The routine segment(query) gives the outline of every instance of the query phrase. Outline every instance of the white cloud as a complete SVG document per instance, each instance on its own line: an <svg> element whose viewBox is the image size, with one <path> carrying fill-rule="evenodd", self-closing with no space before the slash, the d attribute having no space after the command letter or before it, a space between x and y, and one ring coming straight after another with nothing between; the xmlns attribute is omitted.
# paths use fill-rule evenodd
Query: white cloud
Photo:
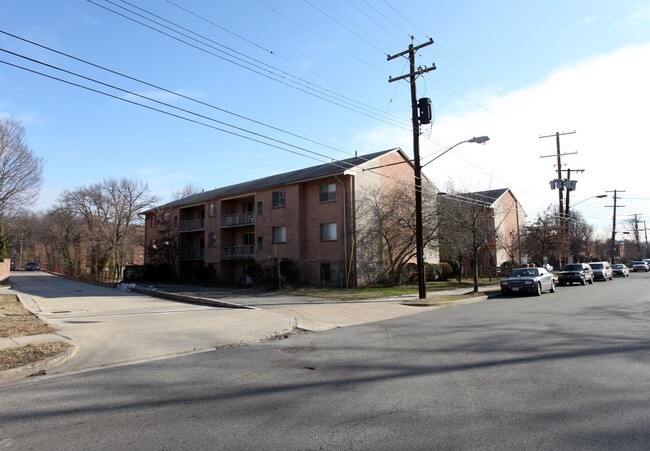
<svg viewBox="0 0 650 451"><path fill-rule="evenodd" d="M571 193L572 204L608 190L625 190L618 205L625 203L626 207L616 210L622 221L628 214L641 213L650 220L650 202L641 200L647 191L647 163L650 153L647 137L647 111L650 100L648 85L650 78L650 44L622 49L560 68L533 86L499 97L485 97L477 102L485 107L453 116L440 117L433 127L434 135L448 146L477 135L490 135L491 141L484 146L463 144L427 167L424 172L438 185L444 185L446 180L452 179L457 187L465 186L472 190L511 187L531 219L550 205L558 205L558 193L550 189L548 182L557 176L556 158L540 158L541 155L554 155L556 151L555 138L539 139L539 136L576 130L576 134L563 136L560 141L562 153L579 152L562 157L563 168L584 169L584 173L571 178L578 181L577 191ZM591 224L611 230L612 208L604 207L612 203L611 199L594 199L582 203L579 208ZM361 138L375 141L374 149L396 145L394 133L372 132ZM421 154L431 154L445 148L421 138ZM409 138L399 137L401 143L410 143Z"/></svg>

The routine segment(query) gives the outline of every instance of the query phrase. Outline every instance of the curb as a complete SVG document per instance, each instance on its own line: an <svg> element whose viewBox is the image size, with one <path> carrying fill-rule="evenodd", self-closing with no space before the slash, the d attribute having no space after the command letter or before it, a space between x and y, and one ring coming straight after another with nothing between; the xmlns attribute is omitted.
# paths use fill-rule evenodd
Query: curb
<svg viewBox="0 0 650 451"><path fill-rule="evenodd" d="M77 350L77 345L71 345L67 350L52 357L22 366L0 371L0 383L12 382L17 380L26 378L31 376L35 376L45 374L46 371L62 364L72 357Z"/></svg>
<svg viewBox="0 0 650 451"><path fill-rule="evenodd" d="M400 304L411 307L432 307L449 306L469 304L480 302L487 300L491 296L487 295L483 295L454 301L445 301L421 303L409 301L405 301Z"/></svg>
<svg viewBox="0 0 650 451"><path fill-rule="evenodd" d="M247 309L258 310L257 308L235 303L197 296L180 294L148 289L144 288L136 287L130 291L159 298L166 299L195 304L206 305L218 307L237 309Z"/></svg>

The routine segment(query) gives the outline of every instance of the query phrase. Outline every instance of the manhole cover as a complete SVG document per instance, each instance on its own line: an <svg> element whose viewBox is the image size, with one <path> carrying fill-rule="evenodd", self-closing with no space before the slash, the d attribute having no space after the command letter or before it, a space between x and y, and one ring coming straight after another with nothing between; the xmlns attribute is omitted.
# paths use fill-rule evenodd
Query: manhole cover
<svg viewBox="0 0 650 451"><path fill-rule="evenodd" d="M300 353L306 353L313 352L317 351L317 348L313 347L305 346L295 346L297 347L292 347L282 348L281 351L282 352L295 354Z"/></svg>

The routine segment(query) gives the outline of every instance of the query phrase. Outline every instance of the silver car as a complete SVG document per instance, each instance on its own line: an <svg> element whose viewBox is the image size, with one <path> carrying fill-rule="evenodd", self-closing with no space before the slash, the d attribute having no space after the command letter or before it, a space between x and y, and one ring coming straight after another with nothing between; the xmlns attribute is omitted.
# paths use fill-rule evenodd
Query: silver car
<svg viewBox="0 0 650 451"><path fill-rule="evenodd" d="M501 281L500 285L502 294L506 295L512 293L532 293L538 296L544 291L555 292L555 277L544 268L539 267L537 268L518 268L512 271L509 277Z"/></svg>

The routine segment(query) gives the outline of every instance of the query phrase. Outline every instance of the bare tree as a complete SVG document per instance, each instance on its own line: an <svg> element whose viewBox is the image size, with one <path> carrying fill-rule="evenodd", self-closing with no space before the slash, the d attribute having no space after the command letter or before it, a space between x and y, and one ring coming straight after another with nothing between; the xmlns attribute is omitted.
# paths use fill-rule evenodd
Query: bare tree
<svg viewBox="0 0 650 451"><path fill-rule="evenodd" d="M566 247L565 241L565 235L556 210L549 209L538 215L534 222L527 225L524 232L522 245L524 249L534 261L541 262L546 257L554 257L558 258Z"/></svg>
<svg viewBox="0 0 650 451"><path fill-rule="evenodd" d="M42 171L43 161L30 150L25 141L25 131L18 121L12 118L1 118L0 123L0 259L5 257L8 245L5 240L4 231L7 219L26 206L30 205L36 200L39 190L42 185Z"/></svg>
<svg viewBox="0 0 650 451"><path fill-rule="evenodd" d="M137 214L158 202L158 198L149 194L149 187L144 183L127 179L116 180L111 179L92 185L65 192L61 195L59 210L70 216L80 219L83 224L83 240L86 245L92 275L108 269L118 276L126 263L127 248L136 238L137 232L136 227L142 224L142 220Z"/></svg>
<svg viewBox="0 0 650 451"><path fill-rule="evenodd" d="M373 266L371 271L365 271L373 276L391 284L399 283L406 265L414 260L416 252L415 196L412 187L396 184L389 187L369 189L361 194L357 209L357 252L364 265ZM436 235L438 227L435 205L435 195L424 195L423 200L423 240L425 249L437 247Z"/></svg>
<svg viewBox="0 0 650 451"><path fill-rule="evenodd" d="M189 183L182 188L178 190L172 191L172 200L178 200L187 197L191 195L200 193L204 190L194 183Z"/></svg>
<svg viewBox="0 0 650 451"><path fill-rule="evenodd" d="M9 213L14 212L27 205L31 205L35 200L39 190L43 183L42 172L43 161L30 150L25 140L25 130L17 120L10 118L2 118L0 122L0 220Z"/></svg>
<svg viewBox="0 0 650 451"><path fill-rule="evenodd" d="M440 237L441 247L445 247L447 254L462 256L469 255L473 268L473 276L474 292L478 292L479 261L485 252L491 252L496 250L496 234L501 224L495 224L495 215L491 208L491 204L487 202L480 196L473 193L456 194L448 190L446 195L440 197L439 201L440 217Z"/></svg>
<svg viewBox="0 0 650 451"><path fill-rule="evenodd" d="M570 256L573 258L573 261L584 261L589 259L589 243L593 241L594 227L587 223L583 216L578 211L571 211L568 220L568 247Z"/></svg>
<svg viewBox="0 0 650 451"><path fill-rule="evenodd" d="M147 252L151 261L158 265L167 265L174 272L179 256L180 250L177 238L178 232L176 225L171 219L170 210L161 208L156 211L154 216L159 232L159 239L156 240L147 247Z"/></svg>

